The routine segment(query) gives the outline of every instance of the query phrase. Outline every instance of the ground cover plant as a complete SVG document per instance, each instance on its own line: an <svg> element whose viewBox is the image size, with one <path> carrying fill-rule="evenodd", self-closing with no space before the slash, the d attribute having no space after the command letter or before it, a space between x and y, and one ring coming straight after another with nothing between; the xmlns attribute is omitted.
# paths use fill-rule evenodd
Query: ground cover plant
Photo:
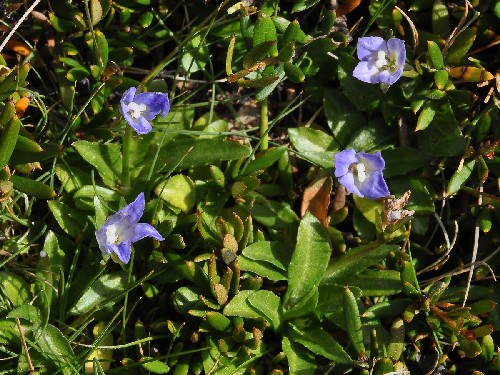
<svg viewBox="0 0 500 375"><path fill-rule="evenodd" d="M158 0L11 0L0 3L0 373L65 374L294 374L500 374L498 290L499 239L500 123L500 1L455 2L443 0L348 0L180 1Z"/></svg>

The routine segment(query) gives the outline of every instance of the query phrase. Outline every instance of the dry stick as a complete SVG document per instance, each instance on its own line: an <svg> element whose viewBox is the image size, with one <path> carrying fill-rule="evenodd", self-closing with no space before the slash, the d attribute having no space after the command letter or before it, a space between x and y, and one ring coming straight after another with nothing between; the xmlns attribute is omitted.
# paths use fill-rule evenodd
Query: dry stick
<svg viewBox="0 0 500 375"><path fill-rule="evenodd" d="M474 235L474 243L472 256L471 265L468 277L467 286L465 292L464 300L462 305L465 306L468 296L474 269L474 264L476 260L478 248L479 237L480 231L479 214L476 218L476 221ZM482 194L479 194L478 199L478 208L482 205L483 198ZM480 182L479 189L479 193L483 193L483 184L484 183Z"/></svg>
<svg viewBox="0 0 500 375"><path fill-rule="evenodd" d="M447 248L446 252L438 259L430 265L421 270L417 272L417 275L427 272L431 270L436 269L441 265L443 261L445 262L447 261L452 250L456 242L458 235L458 225L457 221L454 221L455 227L455 234L453 239L451 243L450 243L448 235L444 226L439 216L435 212L435 217L437 221L443 232L444 237L446 242Z"/></svg>
<svg viewBox="0 0 500 375"><path fill-rule="evenodd" d="M415 56L416 48L418 45L418 32L415 26L410 18L402 9L397 6L394 7L405 17L406 21L407 20L412 31L413 41L414 46L413 51L413 52Z"/></svg>
<svg viewBox="0 0 500 375"><path fill-rule="evenodd" d="M27 17L31 12L38 4L42 0L35 0L35 1L31 6L16 23L10 32L3 41L1 45L0 46L0 52L1 52L10 39L17 29Z"/></svg>
<svg viewBox="0 0 500 375"><path fill-rule="evenodd" d="M27 359L30 371L29 374L33 374L35 370L31 361L24 335L20 321L20 320L21 319L17 318L17 322L18 330L19 330L22 343Z"/></svg>
<svg viewBox="0 0 500 375"><path fill-rule="evenodd" d="M475 262L474 264L466 265L465 268L461 267L456 268L442 275L429 279L420 282L420 284L424 286L429 284L440 280L448 276L454 276L462 274L469 271L472 266L485 266L489 269L492 274L493 281L497 281L496 275L492 271L491 267L486 263L492 258L500 251L500 246L491 254L482 260Z"/></svg>

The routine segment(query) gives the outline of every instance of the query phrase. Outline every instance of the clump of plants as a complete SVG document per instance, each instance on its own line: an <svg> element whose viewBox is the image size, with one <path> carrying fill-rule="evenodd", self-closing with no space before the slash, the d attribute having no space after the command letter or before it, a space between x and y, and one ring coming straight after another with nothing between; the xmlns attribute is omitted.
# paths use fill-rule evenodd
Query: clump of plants
<svg viewBox="0 0 500 375"><path fill-rule="evenodd" d="M279 1L39 0L30 3L11 0L0 6L0 253L0 372L53 374L104 373L199 375L272 374L497 374L500 370L497 268L499 259L500 87L500 2L453 3L439 0L322 2L318 0Z"/></svg>

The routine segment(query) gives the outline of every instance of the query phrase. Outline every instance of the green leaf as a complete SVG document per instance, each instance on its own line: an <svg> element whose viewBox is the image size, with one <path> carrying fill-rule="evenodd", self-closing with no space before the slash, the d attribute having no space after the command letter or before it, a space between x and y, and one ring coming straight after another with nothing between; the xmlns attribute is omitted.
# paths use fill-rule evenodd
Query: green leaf
<svg viewBox="0 0 500 375"><path fill-rule="evenodd" d="M54 197L57 195L53 189L41 182L25 177L18 176L13 174L10 179L13 184L15 189L19 191L40 199L49 199Z"/></svg>
<svg viewBox="0 0 500 375"><path fill-rule="evenodd" d="M397 360L399 359L403 351L405 344L405 328L403 320L400 318L396 318L391 326L390 331L390 338L389 343L387 347L387 353L392 359Z"/></svg>
<svg viewBox="0 0 500 375"><path fill-rule="evenodd" d="M472 46L476 37L477 28L471 27L460 33L453 43L451 47L449 48L448 53L445 57L445 64L457 64L461 62L465 57L467 53Z"/></svg>
<svg viewBox="0 0 500 375"><path fill-rule="evenodd" d="M276 44L277 40L277 32L274 23L270 17L264 16L260 16L256 23L254 27L253 40L253 45L254 47L264 42L269 41L273 41L275 42L270 50L271 56L277 56L278 53Z"/></svg>
<svg viewBox="0 0 500 375"><path fill-rule="evenodd" d="M205 41L201 39L201 35L196 35L195 37L190 39L188 43L183 52L182 57L181 63L182 67L186 73L192 73L200 71L204 69L208 61L209 57L209 51Z"/></svg>
<svg viewBox="0 0 500 375"><path fill-rule="evenodd" d="M78 373L78 365L71 346L67 338L63 335L59 329L48 323L44 328L43 332L37 341L37 344L40 349L40 353L45 357L54 363L54 368L60 369L63 374L73 374Z"/></svg>
<svg viewBox="0 0 500 375"><path fill-rule="evenodd" d="M196 194L195 185L189 177L181 174L178 174L170 177L166 180L159 183L155 188L155 194L172 206L179 209L183 212L188 212L193 208L196 202Z"/></svg>
<svg viewBox="0 0 500 375"><path fill-rule="evenodd" d="M268 279L274 281L279 281L287 279L286 272L276 267L270 263L250 259L244 255L240 255L238 258L238 262L239 268L243 271L249 271L254 273L260 276Z"/></svg>
<svg viewBox="0 0 500 375"><path fill-rule="evenodd" d="M292 13L296 12L300 12L305 10L313 6L319 2L319 0L299 0L295 2L292 11Z"/></svg>
<svg viewBox="0 0 500 375"><path fill-rule="evenodd" d="M416 126L415 131L423 130L427 128L434 118L437 110L439 108L440 102L433 100L426 100L420 112L417 122Z"/></svg>
<svg viewBox="0 0 500 375"><path fill-rule="evenodd" d="M352 364L352 360L339 343L322 328L320 326L312 324L304 329L300 329L293 324L290 324L287 331L289 339L300 344L305 346L310 351L317 355L320 355L326 358L342 364Z"/></svg>
<svg viewBox="0 0 500 375"><path fill-rule="evenodd" d="M467 181L471 175L473 171L476 162L475 159L472 159L467 162L463 164L461 169L454 172L448 183L446 191L446 195L449 196L457 193L460 189Z"/></svg>
<svg viewBox="0 0 500 375"><path fill-rule="evenodd" d="M47 202L49 209L60 226L67 234L74 238L78 237L82 232L85 226L84 218L72 208L64 203L53 200L54 201Z"/></svg>
<svg viewBox="0 0 500 375"><path fill-rule="evenodd" d="M217 330L220 331L224 331L231 323L231 321L226 317L220 313L215 311L207 311L206 316L206 318L209 324Z"/></svg>
<svg viewBox="0 0 500 375"><path fill-rule="evenodd" d="M410 148L399 147L382 151L382 154L386 164L384 175L386 178L390 178L394 176L401 176L413 171L418 170L429 165L432 159L432 157L427 154L416 149Z"/></svg>
<svg viewBox="0 0 500 375"><path fill-rule="evenodd" d="M304 73L299 66L296 65L291 62L288 61L284 63L284 70L287 77L291 81L295 83L299 83L304 82L305 78L305 74Z"/></svg>
<svg viewBox="0 0 500 375"><path fill-rule="evenodd" d="M291 257L291 253L289 250L288 246L281 242L261 241L257 241L243 249L242 254L249 259L262 262L266 262L283 271L286 271Z"/></svg>
<svg viewBox="0 0 500 375"><path fill-rule="evenodd" d="M400 246L396 245L382 244L379 242L374 242L369 244L351 249L344 255L336 259L334 259L325 272L322 283L338 282L342 280L349 279L354 275L359 273L365 269L381 261L386 258L389 252L398 250Z"/></svg>
<svg viewBox="0 0 500 375"><path fill-rule="evenodd" d="M123 271L119 271L117 272L107 273L99 277L84 293L76 303L70 310L69 313L73 315L80 315L103 306L103 305L111 302L126 290L128 277L127 273Z"/></svg>
<svg viewBox="0 0 500 375"><path fill-rule="evenodd" d="M9 116L12 110L13 106L12 102L8 102L5 106L0 117L0 169L1 169L8 164L15 147L21 126L21 122L15 115Z"/></svg>
<svg viewBox="0 0 500 375"><path fill-rule="evenodd" d="M74 141L73 145L82 158L90 164L95 167L98 172L108 186L114 186L117 181L118 181L121 174L122 166L122 159L120 151L120 145L115 143L106 144L102 144L95 142L82 141Z"/></svg>
<svg viewBox="0 0 500 375"><path fill-rule="evenodd" d="M450 32L450 23L448 11L447 6L440 0L435 0L434 5L432 11L432 33L444 37L448 36Z"/></svg>
<svg viewBox="0 0 500 375"><path fill-rule="evenodd" d="M289 372L290 375L314 375L316 368L315 359L306 349L301 346L294 343L285 335L282 340L282 348L288 360Z"/></svg>
<svg viewBox="0 0 500 375"><path fill-rule="evenodd" d="M357 353L358 357L362 357L365 352L365 348L363 338L363 333L361 320L359 312L356 298L349 288L347 286L344 291L343 306L344 316L346 324L346 330L348 334L349 339Z"/></svg>
<svg viewBox="0 0 500 375"><path fill-rule="evenodd" d="M111 6L111 0L90 0L90 9L92 24L95 25L104 18L109 11Z"/></svg>
<svg viewBox="0 0 500 375"><path fill-rule="evenodd" d="M261 313L269 322L274 331L278 331L281 325L281 310L282 310L280 298L272 292L267 290L259 290L249 295L247 301L250 305Z"/></svg>
<svg viewBox="0 0 500 375"><path fill-rule="evenodd" d="M289 128L288 131L290 139L295 148L299 151L299 156L303 156L312 162L324 168L333 168L335 151L339 151L340 147L334 139L334 138L320 130L302 127L297 128Z"/></svg>
<svg viewBox="0 0 500 375"><path fill-rule="evenodd" d="M255 294L260 291L246 290L242 290L237 293L226 305L224 308L223 313L226 316L234 316L248 318L261 318L262 314L248 302L249 297Z"/></svg>
<svg viewBox="0 0 500 375"><path fill-rule="evenodd" d="M224 140L219 138L215 139L191 139L178 139L163 146L158 155L155 166L155 171L172 169L181 170L206 165L214 164L216 165L222 161L227 160L235 160L249 156L251 152L251 148L247 146L234 142ZM180 164L177 160L185 155Z"/></svg>
<svg viewBox="0 0 500 375"><path fill-rule="evenodd" d="M442 53L438 45L433 41L428 41L430 40L427 41L428 47L428 53L432 63L435 69L439 70L444 69L444 61Z"/></svg>
<svg viewBox="0 0 500 375"><path fill-rule="evenodd" d="M22 278L12 273L3 270L0 274L0 289L2 293L14 306L18 306L30 303L31 297L32 299L29 284Z"/></svg>
<svg viewBox="0 0 500 375"><path fill-rule="evenodd" d="M419 132L419 148L424 152L434 156L442 156L442 157L459 155L464 152L466 144L465 138L463 137L459 128L458 123L454 116L452 108L448 102L442 102L438 108L432 121L426 129Z"/></svg>
<svg viewBox="0 0 500 375"><path fill-rule="evenodd" d="M143 357L142 359L141 357L142 366L145 370L154 374L168 374L170 370L169 366L165 363L164 362L147 357Z"/></svg>
<svg viewBox="0 0 500 375"><path fill-rule="evenodd" d="M256 156L256 159L251 161L244 170L244 174L247 175L259 170L264 170L272 166L275 162L279 160L287 150L287 147L283 146L274 147L262 152Z"/></svg>
<svg viewBox="0 0 500 375"><path fill-rule="evenodd" d="M323 102L326 119L329 126L337 142L342 145L346 145L353 138L357 130L363 127L367 123L361 112L357 110L355 106L351 103L341 91L333 89L325 89L323 92L324 98Z"/></svg>
<svg viewBox="0 0 500 375"><path fill-rule="evenodd" d="M263 42L256 45L248 51L244 57L243 62L243 67L246 69L250 69L259 62L263 60L275 47L276 43L276 40L268 40Z"/></svg>
<svg viewBox="0 0 500 375"><path fill-rule="evenodd" d="M317 286L322 279L330 258L331 250L328 231L322 225L317 218L313 216L310 212L307 212L300 222L297 238L297 244L288 268L288 288L284 298L284 305L289 310L311 291L313 287Z"/></svg>
<svg viewBox="0 0 500 375"><path fill-rule="evenodd" d="M402 292L402 284L400 278L400 274L398 271L390 270L375 270L367 269L349 281L349 286L355 286L361 289L362 296L384 296L393 295Z"/></svg>

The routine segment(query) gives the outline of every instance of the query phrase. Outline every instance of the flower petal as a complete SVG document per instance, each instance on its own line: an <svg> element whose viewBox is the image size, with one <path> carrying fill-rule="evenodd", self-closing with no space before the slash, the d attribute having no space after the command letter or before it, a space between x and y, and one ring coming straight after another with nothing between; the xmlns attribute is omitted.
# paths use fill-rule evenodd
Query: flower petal
<svg viewBox="0 0 500 375"><path fill-rule="evenodd" d="M137 223L142 216L144 211L145 205L145 199L144 194L145 193L141 192L134 201L120 210L114 215L111 216L119 215L127 218L128 224Z"/></svg>
<svg viewBox="0 0 500 375"><path fill-rule="evenodd" d="M406 56L405 41L397 38L392 38L387 41L387 47L389 54L394 61L395 61L398 67L403 67L405 62Z"/></svg>
<svg viewBox="0 0 500 375"><path fill-rule="evenodd" d="M347 149L349 150L344 150L336 154L334 158L335 170L335 176L340 177L349 173L349 169L350 165L358 161L355 150L351 149Z"/></svg>
<svg viewBox="0 0 500 375"><path fill-rule="evenodd" d="M362 152L357 153L357 156L362 163L365 164L367 171L372 171L377 170L382 171L385 167L385 162L382 156L380 151L378 151L370 154Z"/></svg>
<svg viewBox="0 0 500 375"><path fill-rule="evenodd" d="M129 242L123 242L118 245L119 246L114 246L115 248L114 252L122 262L126 264L130 261L131 251L131 243Z"/></svg>
<svg viewBox="0 0 500 375"><path fill-rule="evenodd" d="M385 181L383 177L382 171L376 171L369 173L367 178L360 186L360 190L365 197L370 199L374 199L383 198L389 196L390 194L389 190Z"/></svg>
<svg viewBox="0 0 500 375"><path fill-rule="evenodd" d="M134 101L134 97L136 93L137 89L134 87L132 87L130 88L124 92L123 97L122 95L121 103L126 102L127 104Z"/></svg>
<svg viewBox="0 0 500 375"><path fill-rule="evenodd" d="M163 116L167 114L170 108L169 98L167 94L156 92L147 92L139 94L135 97L134 102L141 104L146 104L149 108L148 114L146 118L150 120L157 116L161 111Z"/></svg>
<svg viewBox="0 0 500 375"><path fill-rule="evenodd" d="M380 72L373 62L369 61L360 61L353 71L353 77L354 77L364 82L369 83L380 83Z"/></svg>
<svg viewBox="0 0 500 375"><path fill-rule="evenodd" d="M380 72L379 78L379 82L384 84L391 85L395 83L401 76L403 71L403 67L401 67L396 71L391 73L390 71L386 70Z"/></svg>
<svg viewBox="0 0 500 375"><path fill-rule="evenodd" d="M146 134L147 134L152 131L152 126L150 122L144 117L139 117L136 121L134 125L132 126L137 133L141 135Z"/></svg>
<svg viewBox="0 0 500 375"><path fill-rule="evenodd" d="M381 51L387 52L387 47L386 43L383 38L379 37L363 37L358 39L357 48L357 55L360 60L365 60L372 59L376 56L376 52Z"/></svg>
<svg viewBox="0 0 500 375"><path fill-rule="evenodd" d="M132 243L140 240L146 237L152 237L158 240L164 240L164 239L161 235L154 227L149 224L145 223L139 223L133 226L134 233L131 239Z"/></svg>
<svg viewBox="0 0 500 375"><path fill-rule="evenodd" d="M364 197L363 193L359 190L355 183L353 173L348 173L338 178L339 183L344 186L349 193L352 193L361 197Z"/></svg>

